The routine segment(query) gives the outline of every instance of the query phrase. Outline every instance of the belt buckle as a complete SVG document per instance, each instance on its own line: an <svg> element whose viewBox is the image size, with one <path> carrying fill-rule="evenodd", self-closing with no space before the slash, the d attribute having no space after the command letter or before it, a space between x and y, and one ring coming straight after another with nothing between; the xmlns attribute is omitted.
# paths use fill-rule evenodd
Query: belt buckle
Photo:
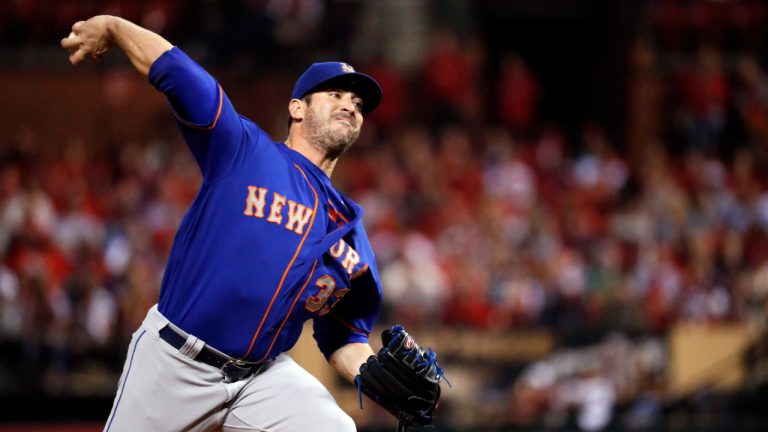
<svg viewBox="0 0 768 432"><path fill-rule="evenodd" d="M249 373L253 371L253 367L248 365L245 361L237 359L231 359L224 364L221 369L224 374L227 378L227 382L235 382L240 380L246 377Z"/></svg>

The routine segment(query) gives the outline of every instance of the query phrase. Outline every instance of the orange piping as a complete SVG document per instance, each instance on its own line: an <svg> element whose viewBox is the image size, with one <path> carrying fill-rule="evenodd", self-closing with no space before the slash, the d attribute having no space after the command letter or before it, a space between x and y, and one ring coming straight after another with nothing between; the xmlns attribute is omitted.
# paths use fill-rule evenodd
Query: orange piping
<svg viewBox="0 0 768 432"><path fill-rule="evenodd" d="M222 111L223 101L223 90L220 84L218 86L219 99L219 103L217 113L215 118L212 124L208 126L198 126L188 122L182 118L174 112L178 120L185 125L192 128L200 130L212 130L216 125L220 117Z"/></svg>
<svg viewBox="0 0 768 432"><path fill-rule="evenodd" d="M310 274L302 288L295 298L288 312L275 335L272 342L262 358L257 362L263 362L268 355L271 351L276 341L284 326L291 314L297 302L301 295L304 291L312 277L317 264L317 260L315 260Z"/></svg>
<svg viewBox="0 0 768 432"><path fill-rule="evenodd" d="M247 351L243 356L243 358L247 357L250 353L266 320L277 297L282 288L283 284L307 237L311 231L317 212L318 203L319 199L316 190L312 186L303 170L297 165L297 164L293 164L302 174L312 190L315 197L315 201L313 209L313 215L308 229L302 238L294 254L285 270L273 297L254 335L250 345Z"/></svg>
<svg viewBox="0 0 768 432"><path fill-rule="evenodd" d="M345 326L346 327L358 333L362 333L366 335L366 336L370 336L370 332L365 331L361 329L355 327L349 324L332 312L329 312L327 315L335 319Z"/></svg>

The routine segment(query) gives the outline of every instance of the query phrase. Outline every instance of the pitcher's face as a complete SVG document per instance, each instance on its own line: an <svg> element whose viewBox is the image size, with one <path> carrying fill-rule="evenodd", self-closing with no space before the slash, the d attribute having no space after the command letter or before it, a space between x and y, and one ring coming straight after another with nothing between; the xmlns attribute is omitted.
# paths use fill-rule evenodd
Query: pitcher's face
<svg viewBox="0 0 768 432"><path fill-rule="evenodd" d="M344 153L355 141L358 137L363 123L362 106L362 99L352 92L340 89L328 89L311 94L304 120L305 124L304 128L307 140L311 143L326 150L329 155L337 157Z"/></svg>

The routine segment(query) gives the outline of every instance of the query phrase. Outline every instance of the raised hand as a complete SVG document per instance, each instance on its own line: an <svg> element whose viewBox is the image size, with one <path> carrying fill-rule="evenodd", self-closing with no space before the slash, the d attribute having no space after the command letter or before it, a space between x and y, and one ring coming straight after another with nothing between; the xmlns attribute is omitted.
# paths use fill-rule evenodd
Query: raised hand
<svg viewBox="0 0 768 432"><path fill-rule="evenodd" d="M108 24L111 17L102 15L91 18L86 21L78 21L72 27L72 31L68 37L61 40L61 46L70 51L69 61L73 64L78 64L84 61L95 62L99 61L103 55L113 47L113 42L110 36Z"/></svg>

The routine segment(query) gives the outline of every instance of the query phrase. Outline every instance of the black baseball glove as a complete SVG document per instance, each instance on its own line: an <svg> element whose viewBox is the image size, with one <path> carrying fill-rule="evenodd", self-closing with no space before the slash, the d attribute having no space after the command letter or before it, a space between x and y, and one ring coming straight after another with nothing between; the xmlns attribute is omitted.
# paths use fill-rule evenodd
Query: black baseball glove
<svg viewBox="0 0 768 432"><path fill-rule="evenodd" d="M360 373L355 380L359 392L364 393L399 419L401 431L411 424L423 426L433 426L433 415L438 403L441 392L439 381L444 378L442 369L437 362L436 354L430 349L425 352L399 324L381 333L383 346L375 356L371 355L365 363L360 366ZM360 402L362 408L362 396Z"/></svg>

